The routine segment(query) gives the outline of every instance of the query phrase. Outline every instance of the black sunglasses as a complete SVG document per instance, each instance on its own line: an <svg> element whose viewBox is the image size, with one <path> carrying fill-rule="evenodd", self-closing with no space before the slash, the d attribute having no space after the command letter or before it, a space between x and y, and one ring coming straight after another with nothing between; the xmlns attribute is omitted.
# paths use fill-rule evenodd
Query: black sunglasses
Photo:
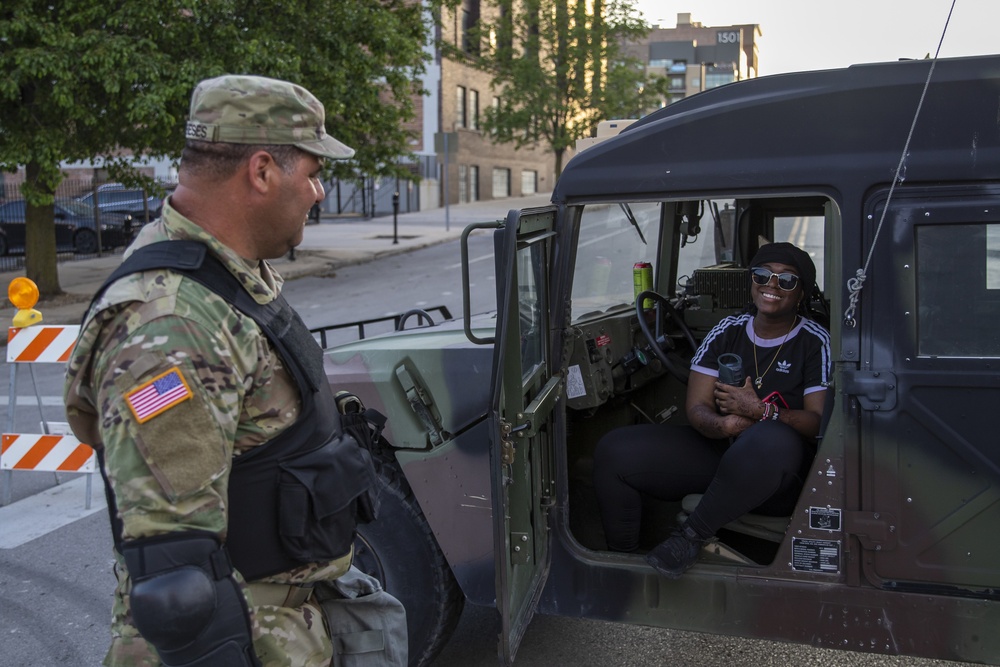
<svg viewBox="0 0 1000 667"><path fill-rule="evenodd" d="M798 284L800 278L796 275L791 273L775 273L763 267L755 267L750 269L751 277L754 283L764 286L769 283L772 276L777 277L778 287L784 291L793 291Z"/></svg>

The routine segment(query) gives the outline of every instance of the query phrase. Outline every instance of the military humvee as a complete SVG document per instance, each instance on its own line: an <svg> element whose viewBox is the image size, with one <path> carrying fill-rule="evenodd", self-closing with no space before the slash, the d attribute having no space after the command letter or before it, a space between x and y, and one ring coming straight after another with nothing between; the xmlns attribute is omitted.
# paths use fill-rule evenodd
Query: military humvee
<svg viewBox="0 0 1000 667"><path fill-rule="evenodd" d="M819 647L1000 664L1000 453L996 411L1000 405L1000 56L931 61L905 61L759 78L706 91L655 112L570 160L547 207L511 212L504 221L470 226L463 238L463 264L468 267L468 234L493 228L498 296L496 313L473 317L467 289L464 318L355 342L327 351L327 375L336 389L351 389L390 418L378 456L385 498L381 519L359 529L358 561L378 574L409 609L412 664L427 664L447 640L465 601L497 607L501 620L500 659L508 665L534 612L810 644ZM834 370L817 454L793 515L784 517L743 516L707 544L697 564L676 582L662 578L638 556L607 552L590 479L595 442L612 428L640 422L683 422L688 358L712 325L748 304L747 262L763 239L790 240L811 253L818 268L813 314L831 330ZM645 547L655 545L697 497L649 505ZM650 262L657 304L650 312L636 306L632 265Z"/></svg>

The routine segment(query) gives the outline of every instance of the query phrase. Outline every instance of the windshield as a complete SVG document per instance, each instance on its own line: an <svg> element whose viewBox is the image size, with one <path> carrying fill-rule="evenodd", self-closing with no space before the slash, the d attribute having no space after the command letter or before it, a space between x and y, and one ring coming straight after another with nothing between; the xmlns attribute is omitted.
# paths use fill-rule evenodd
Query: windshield
<svg viewBox="0 0 1000 667"><path fill-rule="evenodd" d="M56 205L73 215L83 217L93 217L93 212L91 207L72 200L58 200Z"/></svg>
<svg viewBox="0 0 1000 667"><path fill-rule="evenodd" d="M604 312L611 308L622 305L631 306L634 300L633 285L633 267L638 262L647 262L654 266L659 237L660 203L608 204L589 205L582 211L574 281L571 318L575 321L587 313Z"/></svg>
<svg viewBox="0 0 1000 667"><path fill-rule="evenodd" d="M685 292L696 280L695 270L717 267L733 267L737 224L737 203L733 198L684 202L640 202L587 205L582 212L573 286L572 321L619 307L634 305L633 269L638 262L651 263L654 276L659 276L658 247L666 241L660 236L662 211L666 210L674 236L667 240L676 254L676 283L669 288L667 296ZM822 246L823 242L824 216L810 214L814 210L821 212L821 204L811 201L792 207L795 212L785 213L778 207L772 212L762 201L756 205L770 224L768 234L773 241L790 241L808 252L816 264L818 285L822 290L824 273ZM744 277L740 276L733 299L741 306L746 299ZM745 200L741 204L744 211L754 200Z"/></svg>

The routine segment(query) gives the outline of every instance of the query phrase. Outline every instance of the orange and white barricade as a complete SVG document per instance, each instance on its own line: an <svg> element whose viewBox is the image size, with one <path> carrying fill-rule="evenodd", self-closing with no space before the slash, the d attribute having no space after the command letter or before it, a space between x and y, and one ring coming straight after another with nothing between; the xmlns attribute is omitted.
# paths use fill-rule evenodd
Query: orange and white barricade
<svg viewBox="0 0 1000 667"><path fill-rule="evenodd" d="M90 510L93 474L96 470L95 453L89 445L81 443L70 432L67 423L46 421L32 365L42 363L66 364L80 330L80 326L50 326L32 325L10 328L8 332L7 361L10 366L10 388L8 394L8 412L7 429L0 439L0 467L4 472L5 481L2 505L10 504L12 475L13 470L29 470L55 473L58 484L60 472L88 473L85 507ZM30 373L39 412L41 433L20 433L15 429L14 418L18 395L17 386L18 369L25 364ZM37 300L37 290L32 282L29 288L34 288L34 301L16 293L13 281L9 290L10 299L20 310L15 322L24 321L26 310L32 308ZM31 320L41 321L41 316L35 310Z"/></svg>
<svg viewBox="0 0 1000 667"><path fill-rule="evenodd" d="M95 458L93 449L88 445L81 443L73 435L45 434L14 434L4 433L2 437L2 455L0 455L0 468L7 470L38 470L58 472L82 472L93 473L95 469Z"/></svg>
<svg viewBox="0 0 1000 667"><path fill-rule="evenodd" d="M65 326L34 326L22 328L8 328L7 363L67 363L81 327L75 325Z"/></svg>

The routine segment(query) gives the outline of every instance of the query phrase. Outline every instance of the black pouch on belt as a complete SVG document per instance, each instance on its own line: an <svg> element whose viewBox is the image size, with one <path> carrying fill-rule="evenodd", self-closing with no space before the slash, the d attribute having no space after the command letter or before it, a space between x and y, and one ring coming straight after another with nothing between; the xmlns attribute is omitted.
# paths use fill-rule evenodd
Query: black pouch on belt
<svg viewBox="0 0 1000 667"><path fill-rule="evenodd" d="M284 549L292 558L305 562L318 562L347 554L352 547L356 525L374 520L376 512L376 482L370 453L357 445L353 437L345 432L340 432L320 448L280 462L279 493L279 528Z"/></svg>

